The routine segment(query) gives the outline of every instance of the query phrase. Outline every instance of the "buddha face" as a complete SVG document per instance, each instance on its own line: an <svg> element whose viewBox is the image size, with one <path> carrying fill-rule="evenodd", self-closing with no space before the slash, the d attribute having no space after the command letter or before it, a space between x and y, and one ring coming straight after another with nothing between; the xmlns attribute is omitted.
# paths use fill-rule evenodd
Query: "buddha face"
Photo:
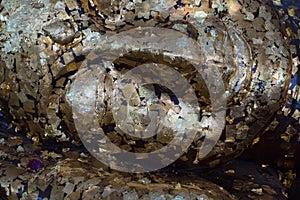
<svg viewBox="0 0 300 200"><path fill-rule="evenodd" d="M46 142L49 137L61 141L77 142L97 149L97 155L102 155L99 149L104 148L97 142L105 137L122 150L137 153L148 153L158 150L171 143L178 134L191 138L182 146L177 143L185 140L177 138L176 146L181 148L185 162L213 166L233 157L249 146L257 134L261 133L283 103L289 80L290 60L283 37L279 30L279 24L270 5L247 1L243 3L233 0L227 2L190 0L182 1L122 1L85 0L76 2L67 0L63 3L59 1L34 8L30 4L4 3L4 9L11 14L3 18L5 23L2 28L6 30L6 38L2 48L0 73L1 93L15 119L15 123L22 129L27 130L33 139ZM104 134L100 138L89 130L99 131ZM128 80L127 73L133 73L135 78ZM163 163L170 164L170 159L164 156ZM89 117L89 111L93 112L94 118ZM154 129L157 134L148 134ZM23 15L25 10L29 15ZM21 24L17 28L14 24Z"/></svg>

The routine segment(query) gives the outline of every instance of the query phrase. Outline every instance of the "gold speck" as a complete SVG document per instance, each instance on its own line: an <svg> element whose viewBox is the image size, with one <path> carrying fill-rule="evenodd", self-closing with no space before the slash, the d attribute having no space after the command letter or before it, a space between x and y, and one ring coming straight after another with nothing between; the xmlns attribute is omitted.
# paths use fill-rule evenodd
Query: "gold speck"
<svg viewBox="0 0 300 200"><path fill-rule="evenodd" d="M278 6L282 6L281 0L273 0L273 4L277 5Z"/></svg>
<svg viewBox="0 0 300 200"><path fill-rule="evenodd" d="M39 138L35 136L35 137L32 138L33 143L35 146L39 146L40 145Z"/></svg>
<svg viewBox="0 0 300 200"><path fill-rule="evenodd" d="M253 145L259 142L260 141L260 137L257 137L253 140L252 145Z"/></svg>
<svg viewBox="0 0 300 200"><path fill-rule="evenodd" d="M284 134L280 136L281 139L287 142L291 141L290 140L290 135Z"/></svg>
<svg viewBox="0 0 300 200"><path fill-rule="evenodd" d="M62 148L62 152L66 153L67 152L71 149L69 148Z"/></svg>
<svg viewBox="0 0 300 200"><path fill-rule="evenodd" d="M295 16L295 8L291 7L289 7L288 10L288 15L291 16Z"/></svg>
<svg viewBox="0 0 300 200"><path fill-rule="evenodd" d="M187 156L186 157L185 155L180 158L180 159L184 161L188 161L189 160Z"/></svg>
<svg viewBox="0 0 300 200"><path fill-rule="evenodd" d="M226 120L229 124L233 124L234 120L234 118L230 116L226 116Z"/></svg>
<svg viewBox="0 0 300 200"><path fill-rule="evenodd" d="M235 138L233 137L230 137L226 138L225 142L228 143L234 143L235 142Z"/></svg>
<svg viewBox="0 0 300 200"><path fill-rule="evenodd" d="M286 33L290 38L293 34L293 32L291 28L289 27L287 27L286 29Z"/></svg>
<svg viewBox="0 0 300 200"><path fill-rule="evenodd" d="M226 174L234 174L235 172L235 170L231 169L230 170L226 170L225 173Z"/></svg>
<svg viewBox="0 0 300 200"><path fill-rule="evenodd" d="M7 83L3 82L0 86L0 87L2 90L6 90L6 91L10 89L10 87Z"/></svg>

